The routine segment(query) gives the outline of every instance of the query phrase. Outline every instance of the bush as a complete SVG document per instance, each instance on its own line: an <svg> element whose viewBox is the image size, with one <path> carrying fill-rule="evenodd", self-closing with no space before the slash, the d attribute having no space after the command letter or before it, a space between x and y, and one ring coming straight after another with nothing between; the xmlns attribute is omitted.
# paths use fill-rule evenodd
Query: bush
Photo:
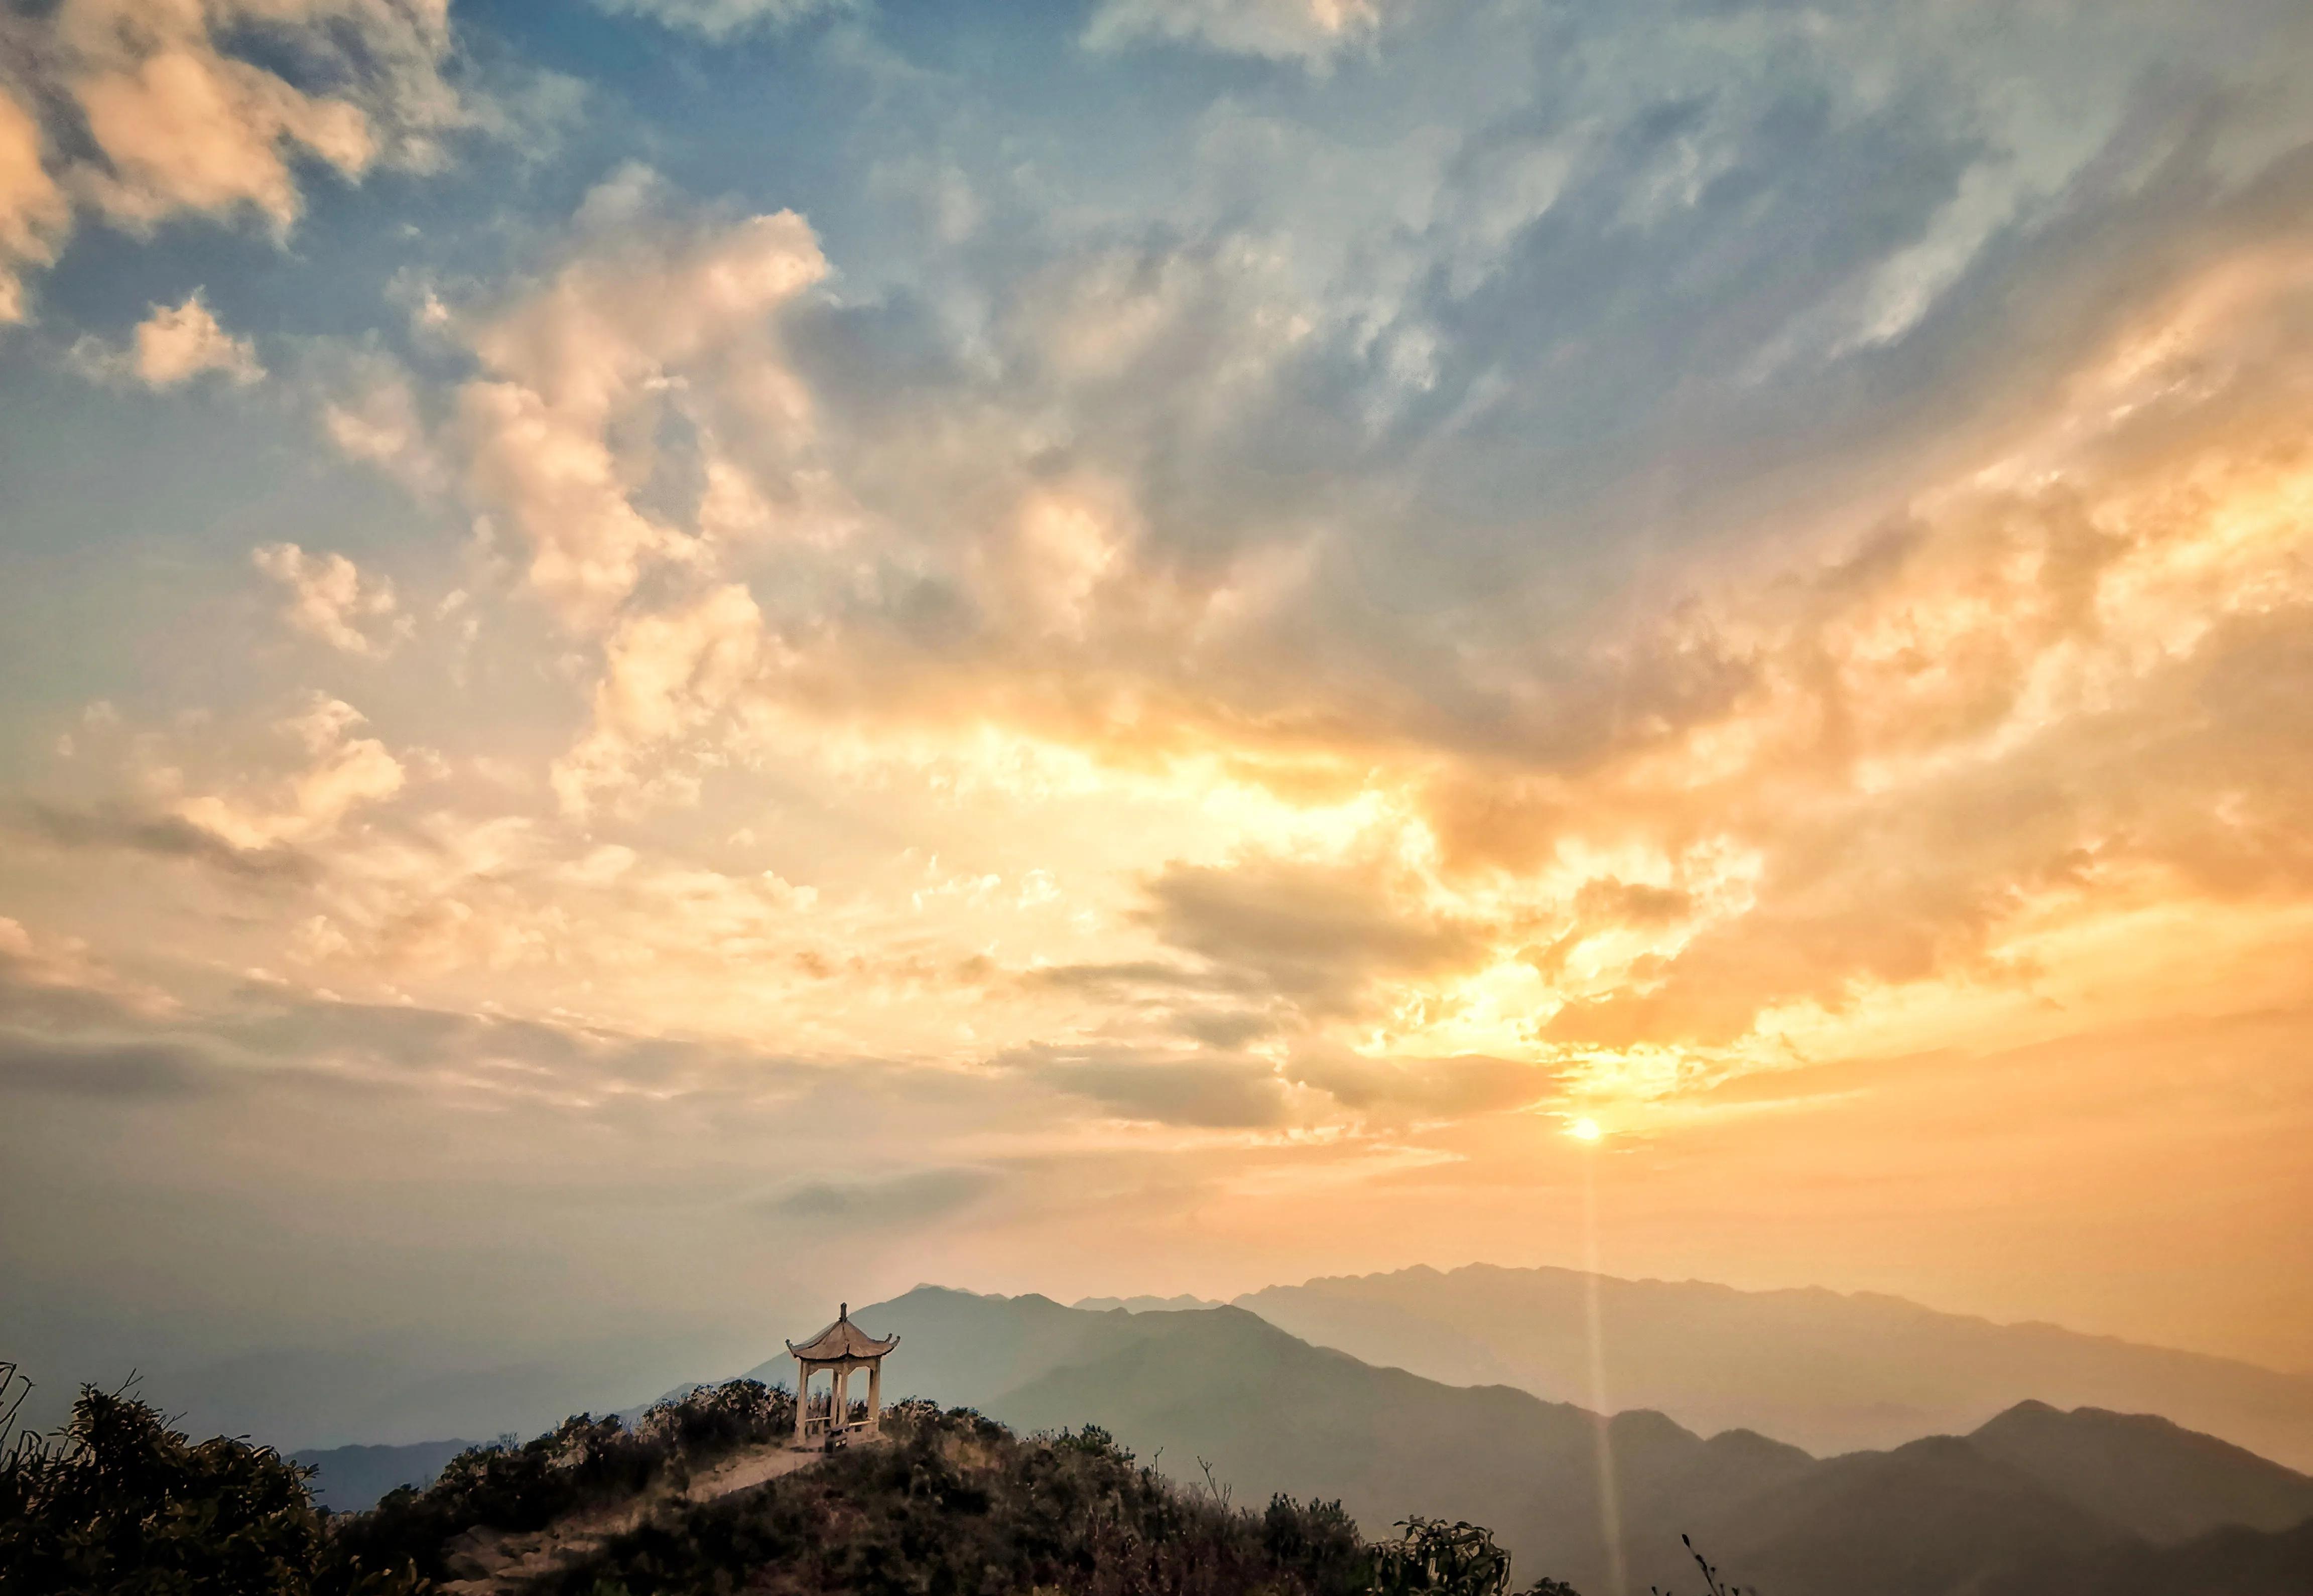
<svg viewBox="0 0 2313 1596"><path fill-rule="evenodd" d="M1270 1556L1282 1565L1298 1569L1314 1596L1349 1596L1371 1587L1371 1565L1354 1520L1337 1501L1301 1504L1283 1494L1274 1496L1262 1518L1262 1544Z"/></svg>
<svg viewBox="0 0 2313 1596"><path fill-rule="evenodd" d="M1219 1489L1191 1492L1141 1464L1099 1426L1023 1439L975 1412L909 1400L886 1413L890 1445L840 1451L765 1486L704 1504L664 1492L638 1530L538 1587L541 1596L720 1596L741 1588L793 1596L1506 1596L1509 1560L1482 1528L1413 1519L1396 1539L1368 1546L1340 1504L1276 1497L1259 1513L1232 1507ZM636 1496L738 1451L791 1434L794 1409L787 1394L744 1381L696 1390L649 1410L634 1426L582 1414L529 1443L472 1449L452 1461L430 1488L397 1490L370 1513L330 1516L312 1505L308 1471L242 1439L191 1443L143 1401L84 1388L65 1433L0 1462L0 1591L118 1596L421 1596L444 1568L444 1544L475 1527L533 1531L576 1510ZM1574 1596L1546 1581L1526 1596Z"/></svg>
<svg viewBox="0 0 2313 1596"><path fill-rule="evenodd" d="M1509 1585L1510 1556L1496 1545L1489 1530L1465 1522L1447 1523L1417 1516L1401 1522L1401 1537L1374 1548L1372 1590L1375 1596L1412 1596L1430 1592L1438 1596L1503 1596Z"/></svg>
<svg viewBox="0 0 2313 1596"><path fill-rule="evenodd" d="M778 1441L792 1434L795 1409L789 1395L751 1380L701 1387L653 1407L629 1430L615 1416L598 1418L582 1413L528 1443L477 1447L454 1457L424 1492L407 1487L390 1493L370 1513L348 1516L331 1539L335 1555L374 1565L412 1565L429 1577L444 1579L444 1545L469 1530L484 1527L514 1532L537 1530L574 1511L635 1495L665 1480L680 1486L695 1472L747 1446Z"/></svg>
<svg viewBox="0 0 2313 1596"><path fill-rule="evenodd" d="M316 1589L326 1542L324 1518L309 1498L307 1471L268 1449L223 1437L194 1444L150 1406L132 1397L84 1386L67 1427L51 1442L19 1449L0 1464L0 1589L23 1592L83 1592L147 1596L310 1596ZM414 1579L374 1574L348 1559L331 1589L375 1596L412 1590Z"/></svg>
<svg viewBox="0 0 2313 1596"><path fill-rule="evenodd" d="M1502 1596L1509 1561L1482 1530L1412 1521L1402 1539L1368 1548L1338 1503L1301 1503L1280 1495L1260 1513L1230 1507L1218 1492L1191 1493L1137 1461L1100 1427L1020 1439L976 1413L909 1402L886 1414L889 1446L845 1452L744 1496L680 1507L612 1543L596 1561L567 1572L546 1589L561 1596L715 1596L741 1588L797 1596L1337 1596L1437 1592L1442 1596Z"/></svg>

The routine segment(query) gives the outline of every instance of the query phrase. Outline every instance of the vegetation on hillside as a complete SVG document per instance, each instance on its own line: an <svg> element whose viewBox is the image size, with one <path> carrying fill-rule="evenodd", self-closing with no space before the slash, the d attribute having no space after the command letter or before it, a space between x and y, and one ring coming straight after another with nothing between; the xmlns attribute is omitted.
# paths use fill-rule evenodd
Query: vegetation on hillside
<svg viewBox="0 0 2313 1596"><path fill-rule="evenodd" d="M305 1471L266 1448L224 1437L196 1443L169 1427L153 1407L127 1395L84 1388L65 1432L47 1442L19 1443L0 1463L0 1591L134 1596L412 1596L420 1584L407 1569L397 1574L337 1552L324 1515L311 1504Z"/></svg>
<svg viewBox="0 0 2313 1596"><path fill-rule="evenodd" d="M1260 1513L1233 1507L1219 1492L1191 1492L1142 1464L1098 1427L1022 1439L979 1414L909 1402L885 1416L892 1444L837 1453L819 1468L742 1497L682 1507L615 1541L595 1562L561 1575L557 1596L706 1596L743 1588L795 1596L839 1592L872 1596L990 1596L1016 1592L1070 1592L1072 1596L1212 1596L1257 1591L1273 1596L1504 1596L1509 1561L1481 1528L1409 1521L1400 1540L1370 1546L1339 1504L1276 1497ZM1533 1596L1566 1596L1566 1588L1544 1582Z"/></svg>
<svg viewBox="0 0 2313 1596"><path fill-rule="evenodd" d="M692 1475L745 1448L784 1441L794 1430L793 1399L783 1390L745 1379L694 1390L653 1407L630 1428L615 1416L576 1416L525 1444L479 1446L453 1458L423 1492L407 1486L389 1494L372 1512L334 1517L332 1554L373 1566L409 1567L436 1580L448 1578L444 1548L452 1539L477 1527L520 1532L538 1530L575 1512L686 1485Z"/></svg>
<svg viewBox="0 0 2313 1596"><path fill-rule="evenodd" d="M1018 1592L1100 1596L1508 1596L1510 1561L1482 1528L1411 1519L1394 1539L1368 1544L1340 1504L1277 1497L1259 1513L1234 1507L1221 1491L1191 1491L1141 1463L1098 1427L1023 1438L972 1411L903 1402L884 1416L889 1443L836 1451L815 1467L708 1503L688 1502L675 1487L722 1458L791 1433L791 1399L752 1381L734 1381L658 1405L634 1425L580 1415L529 1443L477 1448L454 1459L431 1487L395 1491L370 1513L331 1515L312 1504L308 1469L241 1439L192 1442L136 1398L84 1388L66 1431L0 1460L0 1590L136 1596L422 1596L446 1577L444 1545L473 1530L527 1531L607 1503L648 1502L640 1526L539 1585L542 1596L671 1596L755 1591L783 1596L996 1596ZM1569 1586L1543 1580L1526 1596L1574 1596Z"/></svg>

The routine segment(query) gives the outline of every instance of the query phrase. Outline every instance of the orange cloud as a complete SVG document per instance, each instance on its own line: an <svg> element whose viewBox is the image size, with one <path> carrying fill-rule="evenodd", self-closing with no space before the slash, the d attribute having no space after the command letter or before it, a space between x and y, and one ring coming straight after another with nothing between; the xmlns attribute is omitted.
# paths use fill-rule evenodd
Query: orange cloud
<svg viewBox="0 0 2313 1596"><path fill-rule="evenodd" d="M315 160L354 180L381 163L422 171L441 162L441 139L479 119L443 75L452 46L446 0L66 0L24 24L27 39L16 57L42 96L70 106L77 123L61 141L46 136L28 101L0 89L0 322L25 319L22 270L53 262L81 209L138 233L187 212L224 219L249 214L285 235L303 208L296 164ZM295 66L260 65L241 43L254 37Z"/></svg>

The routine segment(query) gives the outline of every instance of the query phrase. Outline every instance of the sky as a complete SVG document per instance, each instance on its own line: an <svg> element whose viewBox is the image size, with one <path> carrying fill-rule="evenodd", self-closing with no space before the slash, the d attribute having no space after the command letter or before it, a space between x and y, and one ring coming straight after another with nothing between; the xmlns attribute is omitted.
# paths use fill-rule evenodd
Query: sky
<svg viewBox="0 0 2313 1596"><path fill-rule="evenodd" d="M856 1303L930 1280L986 1291L1226 1295L1308 1276L1474 1261L1867 1291L2313 1371L2313 13L2298 0L1085 0L993 6L843 0L51 0L0 17L0 1347L56 1394L133 1365L286 1441L401 1440L735 1371Z"/></svg>

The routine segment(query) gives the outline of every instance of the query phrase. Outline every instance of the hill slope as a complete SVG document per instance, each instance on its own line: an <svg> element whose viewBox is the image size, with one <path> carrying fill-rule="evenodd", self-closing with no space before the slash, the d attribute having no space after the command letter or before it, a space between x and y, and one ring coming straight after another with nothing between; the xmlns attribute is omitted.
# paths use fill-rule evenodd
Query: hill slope
<svg viewBox="0 0 2313 1596"><path fill-rule="evenodd" d="M2313 1519L2313 1479L2223 1441L2179 1427L2165 1418L2085 1408L2066 1414L2041 1402L2018 1404L1967 1437L1976 1450L2022 1471L2061 1496L2121 1524L2158 1545L2182 1542L2229 1524L2278 1531Z"/></svg>
<svg viewBox="0 0 2313 1596"><path fill-rule="evenodd" d="M1985 1585L1981 1596L2299 1596L2313 1588L2313 1521L2288 1530L2270 1532L2235 1527L2215 1530L2181 1546L2152 1549L2124 1547L2070 1561L2048 1560L2014 1570Z"/></svg>
<svg viewBox="0 0 2313 1596"><path fill-rule="evenodd" d="M1490 1524L1526 1572L1544 1569L1593 1592L1612 1590L1618 1555L1631 1589L1692 1584L1677 1537L1692 1532L1717 1560L1785 1596L1850 1596L1854 1570L1871 1567L1887 1596L1943 1596L2051 1559L2069 1570L2185 1538L2223 1520L2276 1528L2312 1483L2244 1451L2159 1422L2036 1407L2001 1417L1973 1438L1947 1437L1825 1460L1746 1430L1704 1438L1656 1412L1625 1411L1611 1420L1509 1387L1454 1387L1306 1343L1236 1308L1138 1314L1075 1311L1038 1297L1006 1299L926 1287L856 1316L880 1334L901 1333L885 1389L968 1406L1030 1431L1098 1422L1175 1478L1200 1481L1205 1465L1247 1503L1278 1493L1341 1500L1370 1535L1412 1513ZM2166 1514L2145 1514L2147 1492L2166 1492ZM780 1377L776 1359L757 1377Z"/></svg>
<svg viewBox="0 0 2313 1596"><path fill-rule="evenodd" d="M1938 1596L1975 1590L1987 1577L2044 1561L2065 1565L2122 1548L2131 1540L2122 1527L2064 1501L2023 1473L1983 1456L1961 1439L1932 1436L1889 1451L1856 1453L1827 1460L1738 1505L1705 1501L1691 1504L1698 1542L1747 1587L1816 1596L1868 1589L1873 1596Z"/></svg>
<svg viewBox="0 0 2313 1596"><path fill-rule="evenodd" d="M2313 1469L2313 1380L2216 1357L2136 1345L2043 1325L2006 1325L1932 1311L1895 1298L1818 1290L1744 1292L1718 1285L1596 1277L1606 1386L1614 1405L1656 1408L1699 1430L1752 1427L1823 1453L1890 1446L1930 1434L1962 1434L2024 1400L2161 1416L2300 1469ZM1267 1288L1236 1302L1301 1338L1455 1384L1511 1383L1550 1400L1587 1400L1589 1384L1587 1299L1593 1278L1575 1271L1473 1266L1447 1272L1426 1268Z"/></svg>

